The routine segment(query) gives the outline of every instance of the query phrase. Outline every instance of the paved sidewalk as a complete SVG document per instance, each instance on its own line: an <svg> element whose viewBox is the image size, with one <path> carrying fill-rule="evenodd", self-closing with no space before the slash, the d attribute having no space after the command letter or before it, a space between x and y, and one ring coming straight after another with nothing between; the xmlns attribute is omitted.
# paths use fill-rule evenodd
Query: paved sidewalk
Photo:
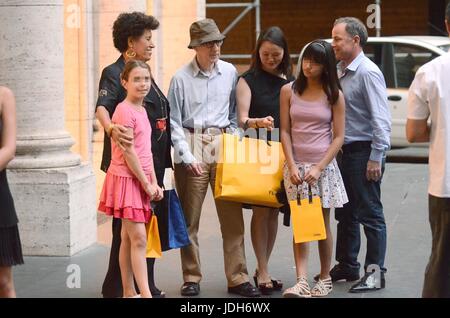
<svg viewBox="0 0 450 318"><path fill-rule="evenodd" d="M329 296L334 298L389 297L420 297L423 280L423 275L430 251L431 241L428 223L427 200L428 165L388 164L382 187L382 196L388 228L388 248L386 261L387 273L387 289L373 293L361 294L350 294L346 292L352 283L338 283L334 285L334 292ZM90 298L101 297L100 292L108 261L111 223L109 221L99 226L99 239L98 244L72 257L25 257L25 265L14 268L15 280L18 297L85 297ZM210 191L204 206L200 229L201 256L204 276L201 285L201 297L236 297L226 292L226 283L223 270L223 262L221 238L218 221ZM295 272L291 245L292 239L291 229L282 225L282 218L280 214L279 232L270 264L270 271L272 275L282 280L286 287L295 283ZM158 286L167 292L168 297L181 297L179 291L182 281L179 251L166 251L156 265L156 278ZM255 268L255 259L249 234L250 230L251 211L244 210L246 226L246 246L248 269L251 276ZM78 265L81 271L81 288L68 289L66 282L69 275L66 271L70 264ZM311 247L310 271L309 276L310 280L319 271L317 246L315 242ZM363 239L360 260L365 256L365 239ZM271 297L281 297L281 292L276 292ZM335 234L336 225L333 218L332 227Z"/></svg>

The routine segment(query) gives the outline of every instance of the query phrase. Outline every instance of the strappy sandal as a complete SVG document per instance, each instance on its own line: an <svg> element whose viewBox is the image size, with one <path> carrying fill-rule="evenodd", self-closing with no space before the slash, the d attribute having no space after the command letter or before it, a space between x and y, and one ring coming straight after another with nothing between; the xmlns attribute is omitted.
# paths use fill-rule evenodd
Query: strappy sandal
<svg viewBox="0 0 450 318"><path fill-rule="evenodd" d="M313 297L323 297L328 295L332 290L332 280L330 276L329 278L325 279L324 280L320 279L318 281L311 291L312 298Z"/></svg>
<svg viewBox="0 0 450 318"><path fill-rule="evenodd" d="M273 285L273 289L277 291L282 290L283 286L283 285L282 281L273 277L271 277L271 280Z"/></svg>
<svg viewBox="0 0 450 318"><path fill-rule="evenodd" d="M272 280L268 282L259 282L258 279L258 272L256 269L255 274L254 276L253 276L255 284L255 285L260 291L263 295L270 295L273 293L274 289L273 281Z"/></svg>
<svg viewBox="0 0 450 318"><path fill-rule="evenodd" d="M311 297L311 293L309 285L306 278L304 277L298 277L297 282L294 286L287 289L283 292L283 297L286 298L309 298Z"/></svg>
<svg viewBox="0 0 450 318"><path fill-rule="evenodd" d="M271 281L273 286L273 290L275 291L279 291L282 290L283 286L283 284L281 280L271 277ZM253 277L256 286L258 285L257 280L258 273L258 269L255 269L255 273Z"/></svg>

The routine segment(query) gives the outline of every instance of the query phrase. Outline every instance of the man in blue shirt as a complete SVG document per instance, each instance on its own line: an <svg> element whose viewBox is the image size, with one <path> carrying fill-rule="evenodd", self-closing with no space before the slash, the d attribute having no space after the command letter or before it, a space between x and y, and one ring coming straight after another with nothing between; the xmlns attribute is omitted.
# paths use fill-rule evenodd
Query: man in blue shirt
<svg viewBox="0 0 450 318"><path fill-rule="evenodd" d="M363 225L367 240L367 250L364 267L365 273L362 279L350 289L350 292L363 292L376 290L385 287L384 274L386 270L384 264L386 249L386 227L382 204L380 200L381 194L380 188L385 162L385 153L390 147L391 118L388 106L385 80L377 65L364 55L363 49L368 37L367 30L360 20L350 17L345 17L335 21L332 33L332 45L338 61L338 72L346 103L346 127L344 145L342 149L342 159L341 170L349 201L343 208L336 209L335 216L338 222L336 250L336 259L338 263L330 272L333 281L344 280L350 281L359 279L360 264L357 259L360 247L360 224Z"/></svg>

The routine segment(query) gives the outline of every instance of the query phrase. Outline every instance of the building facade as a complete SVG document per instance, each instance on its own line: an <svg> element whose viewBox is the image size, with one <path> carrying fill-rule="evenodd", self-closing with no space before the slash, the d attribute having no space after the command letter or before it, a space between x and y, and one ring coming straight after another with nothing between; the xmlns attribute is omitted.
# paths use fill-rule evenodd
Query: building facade
<svg viewBox="0 0 450 318"><path fill-rule="evenodd" d="M376 36L375 26L371 27L374 19L374 5L377 0L360 0L344 1L322 0L260 0L260 18L262 30L275 25L281 27L286 36L291 53L298 54L304 45L314 39L331 37L331 31L334 20L339 17L348 16L355 16L368 25L369 36ZM447 36L443 20L447 0L398 0L394 1L381 0L381 36L400 35L442 35ZM256 21L255 10L251 10L228 34L222 51L226 54L250 54L253 50L256 39L255 25ZM234 18L242 12L243 8L207 8L206 16L215 19L220 29L225 29ZM253 2L253 0L207 0L206 4L223 3L244 3ZM229 61L239 64L249 64L248 59L235 59Z"/></svg>
<svg viewBox="0 0 450 318"><path fill-rule="evenodd" d="M112 43L112 24L119 14L126 11L141 11L156 15L162 26L154 33L156 49L151 66L156 79L163 89L167 90L171 75L182 65L189 61L193 54L187 47L189 40L189 25L194 21L205 16L205 0L135 0L131 1L115 0L50 0L46 1L22 0L2 1L0 12L0 84L10 87L15 93L17 105L17 147L16 158L8 165L8 176L19 218L24 254L30 255L70 256L97 242L97 203L96 184L103 182L94 176L99 167L93 166L93 149L92 144L94 115L98 81L102 69L116 60L119 55Z"/></svg>

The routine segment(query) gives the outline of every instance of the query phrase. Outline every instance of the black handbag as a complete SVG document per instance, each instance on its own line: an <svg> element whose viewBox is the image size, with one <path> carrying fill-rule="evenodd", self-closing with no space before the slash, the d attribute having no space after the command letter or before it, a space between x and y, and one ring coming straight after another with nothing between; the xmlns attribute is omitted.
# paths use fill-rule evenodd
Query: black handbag
<svg viewBox="0 0 450 318"><path fill-rule="evenodd" d="M279 209L282 214L283 212L283 225L287 226L288 228L290 225L290 213L291 215L290 207L285 188L284 183L282 179L280 189L276 192L276 197L279 203L283 204L283 206Z"/></svg>

